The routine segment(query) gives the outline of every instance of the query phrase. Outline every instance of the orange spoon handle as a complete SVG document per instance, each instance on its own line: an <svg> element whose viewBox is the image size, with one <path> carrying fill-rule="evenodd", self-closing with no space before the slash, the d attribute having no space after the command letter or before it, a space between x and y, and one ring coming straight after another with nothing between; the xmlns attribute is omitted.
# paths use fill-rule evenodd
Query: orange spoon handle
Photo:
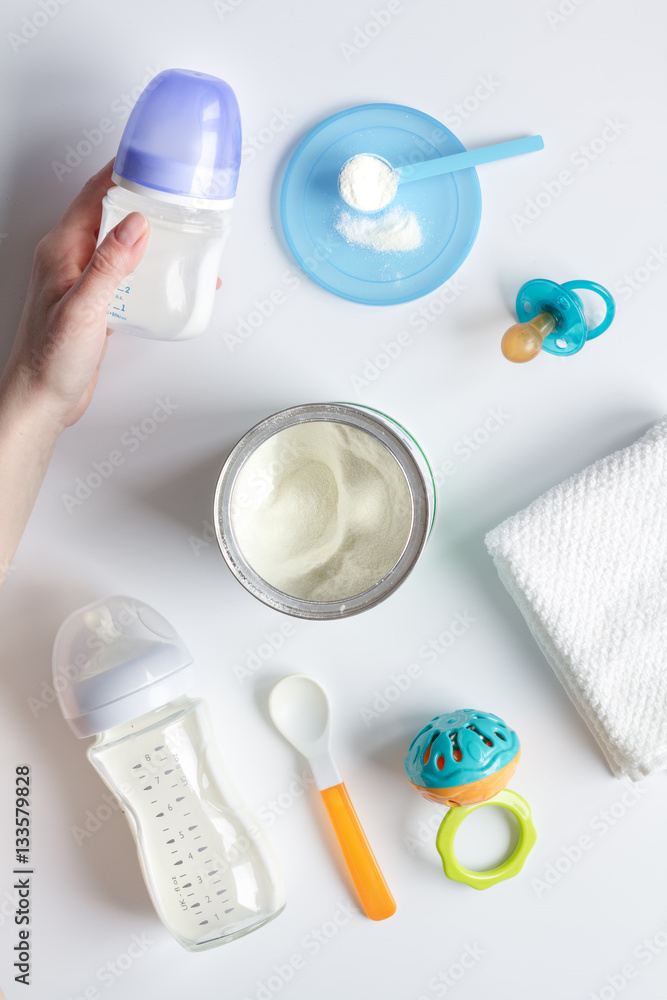
<svg viewBox="0 0 667 1000"><path fill-rule="evenodd" d="M374 856L350 799L345 784L341 782L320 792L349 870L367 916L374 920L382 920L392 915L396 909L396 905Z"/></svg>

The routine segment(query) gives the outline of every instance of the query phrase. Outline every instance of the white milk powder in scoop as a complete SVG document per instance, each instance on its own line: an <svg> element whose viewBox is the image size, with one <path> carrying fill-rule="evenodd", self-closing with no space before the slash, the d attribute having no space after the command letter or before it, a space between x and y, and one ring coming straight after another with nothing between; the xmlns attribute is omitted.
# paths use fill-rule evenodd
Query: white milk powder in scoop
<svg viewBox="0 0 667 1000"><path fill-rule="evenodd" d="M385 208L395 197L398 185L398 175L386 160L373 154L359 154L354 156L344 164L339 176L339 190L342 197L352 209L363 212L373 212Z"/></svg>

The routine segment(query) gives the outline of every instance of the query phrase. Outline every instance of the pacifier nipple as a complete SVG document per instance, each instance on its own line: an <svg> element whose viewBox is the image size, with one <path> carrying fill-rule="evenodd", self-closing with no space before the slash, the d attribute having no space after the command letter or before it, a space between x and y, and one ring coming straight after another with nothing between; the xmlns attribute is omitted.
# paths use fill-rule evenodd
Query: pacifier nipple
<svg viewBox="0 0 667 1000"><path fill-rule="evenodd" d="M532 360L542 349L544 338L553 331L556 325L556 318L550 313L544 312L539 314L528 322L515 324L506 331L501 342L501 350L506 359L516 363L522 363Z"/></svg>

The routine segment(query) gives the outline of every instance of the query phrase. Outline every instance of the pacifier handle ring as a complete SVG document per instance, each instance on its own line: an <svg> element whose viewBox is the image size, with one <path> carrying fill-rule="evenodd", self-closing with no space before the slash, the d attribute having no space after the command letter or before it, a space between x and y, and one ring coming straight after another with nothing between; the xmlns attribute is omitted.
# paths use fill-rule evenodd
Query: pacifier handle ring
<svg viewBox="0 0 667 1000"><path fill-rule="evenodd" d="M592 291L600 296L605 303L607 311L605 316L599 325L587 331L586 341L592 340L607 330L614 318L615 314L615 302L609 291L603 286L598 283L587 280L576 280L572 281L564 282L560 286L568 290L585 289Z"/></svg>
<svg viewBox="0 0 667 1000"><path fill-rule="evenodd" d="M516 876L521 870L526 859L536 840L536 832L532 821L529 804L520 795L508 789L503 789L491 799L468 806L452 807L443 818L436 836L436 847L442 859L445 873L450 879L467 884L476 889L485 889L503 880ZM454 838L461 824L469 814L477 809L488 805L498 805L510 810L517 819L519 827L519 841L509 857L496 868L484 871L473 871L461 866L454 852Z"/></svg>

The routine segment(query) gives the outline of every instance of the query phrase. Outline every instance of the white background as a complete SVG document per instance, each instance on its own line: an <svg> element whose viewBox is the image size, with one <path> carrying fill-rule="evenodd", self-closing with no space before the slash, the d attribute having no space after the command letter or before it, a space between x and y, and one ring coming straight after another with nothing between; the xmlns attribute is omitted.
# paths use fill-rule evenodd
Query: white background
<svg viewBox="0 0 667 1000"><path fill-rule="evenodd" d="M195 997L205 1000L441 997L664 998L667 981L664 776L645 781L634 795L610 775L597 745L555 679L498 579L482 542L486 531L571 473L639 436L666 409L664 304L666 267L646 271L645 260L665 246L664 42L667 16L658 0L562 0L512 0L405 0L380 32L363 27L385 3L236 0L216 6L208 0L70 0L35 31L25 25L40 9L36 0L9 0L3 6L0 240L4 358L22 307L35 242L50 228L90 174L115 155L127 95L162 68L187 67L222 76L238 93L245 134L262 147L245 156L214 316L206 336L174 345L113 336L91 409L62 439L2 596L0 740L0 983L9 999ZM288 908L272 924L224 948L191 956L174 942L153 914L124 817L117 812L79 847L71 831L101 806L104 787L54 705L31 711L49 679L52 641L60 621L76 607L112 592L136 595L168 616L196 656L200 690L211 706L222 753L246 801L263 815L287 880ZM338 623L298 622L282 647L245 681L233 670L288 620L262 606L235 582L209 538L214 483L228 449L255 421L286 405L335 399L371 404L402 421L423 445L436 471L453 462L442 482L438 525L417 570L392 598L372 612ZM273 203L287 159L301 137L332 112L370 101L409 104L445 121L468 148L540 132L547 147L540 153L479 169L484 211L476 244L458 274L461 293L418 333L414 312L439 298L388 308L363 307L336 298L304 278L250 339L232 351L224 340L294 266L280 235ZM481 893L445 879L433 842L438 810L410 788L401 767L410 738L434 714L470 705L497 713L519 732L523 760L511 784L532 806L539 839L520 876ZM338 764L398 905L396 916L380 924L340 909L356 900L317 795L287 792L306 766L274 731L267 717L266 694L276 678L295 670L313 672L331 693ZM520 284L536 276L599 280L615 293L619 315L608 332L571 359L541 356L528 366L510 366L498 351ZM34 774L33 986L13 983L13 768L28 761ZM85 502L68 512L61 497L120 445L122 435L167 396L178 408ZM485 821L459 838L462 858L480 865L497 862L509 832L489 808ZM404 329L413 341L381 376L356 389L351 379ZM52 166L106 117L115 125L95 150L59 180ZM365 722L361 712L412 662L422 674L387 710ZM432 665L420 653L461 612L475 623ZM574 180L527 222L518 217L565 169ZM134 934L152 943L116 980L99 972L125 954ZM494 434L479 432L492 408L506 415ZM284 985L278 974L295 954L304 965ZM476 432L486 442L467 458L462 440ZM613 142L595 143L609 119L619 123ZM572 847L585 835L588 848L574 864Z"/></svg>

